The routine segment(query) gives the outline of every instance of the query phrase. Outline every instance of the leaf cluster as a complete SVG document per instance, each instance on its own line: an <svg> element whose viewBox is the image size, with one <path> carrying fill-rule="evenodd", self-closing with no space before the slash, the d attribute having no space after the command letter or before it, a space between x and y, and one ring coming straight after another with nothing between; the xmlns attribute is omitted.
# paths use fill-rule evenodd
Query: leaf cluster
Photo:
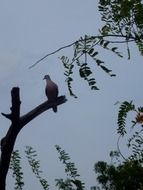
<svg viewBox="0 0 143 190"><path fill-rule="evenodd" d="M112 161L110 165L106 163L107 162L101 161L97 162L94 167L94 170L97 175L97 179L98 185L96 186L91 187L91 190L99 190L103 189L108 190L114 190L114 189L118 190L139 189L143 190L143 168L141 164L138 160L134 159L129 159L124 162L118 162L120 164L116 165ZM65 172L68 176L65 180L61 178L54 181L56 181L56 185L58 189L65 190L81 190L85 189L84 183L79 179L79 175L76 168L74 163L70 161L70 158L68 154L63 150L62 150L60 146L56 145L55 147L59 154L59 160L64 164L65 168ZM40 161L36 159L37 155L36 151L31 147L27 145L25 153L32 170L32 171L40 181L41 184L43 189L49 189L49 186L46 180L45 180L40 176L42 172L40 169ZM21 171L20 162L21 157L19 155L19 151L17 150L16 149L16 153L12 159L11 169L15 172L15 176L18 177L19 175L23 175L23 173L18 171ZM118 161L119 161L119 157L120 155L117 151L113 151L109 154L112 160L115 158L117 162ZM23 184L22 182L20 187L20 183L17 183L16 189L22 190L24 183ZM20 161L13 162L14 159L18 160ZM16 166L18 169L15 170Z"/></svg>
<svg viewBox="0 0 143 190"><path fill-rule="evenodd" d="M95 36L86 35L80 38L76 41L72 43L58 49L46 55L40 59L34 64L30 68L34 67L37 64L49 56L54 54L66 48L73 47L73 54L72 58L65 56L61 56L61 60L65 69L64 74L66 77L66 81L70 95L77 98L76 93L73 92L72 87L73 78L73 69L77 69L80 77L86 81L92 90L98 90L99 88L96 81L95 74L96 68L94 64L91 65L91 59L97 64L95 65L99 67L111 77L115 76L111 69L106 65L103 59L99 55L100 51L98 47L108 50L120 57L123 57L121 53L118 50L117 44L122 43L126 44L128 59L131 57L130 50L129 42L134 42L137 46L142 56L143 54L143 5L141 0L99 0L99 4L98 8L101 15L101 19L104 24L99 31L99 34ZM116 44L114 47L113 44Z"/></svg>
<svg viewBox="0 0 143 190"><path fill-rule="evenodd" d="M70 95L74 97L74 98L78 98L77 97L73 92L72 89L72 85L71 84L73 80L72 76L73 72L74 65L71 61L71 63L69 63L69 58L65 56L63 56L59 59L62 61L65 71L64 72L65 77L66 75L66 80L65 81L67 84Z"/></svg>
<svg viewBox="0 0 143 190"><path fill-rule="evenodd" d="M142 138L143 133L143 129L139 130L141 131L135 131L135 133L133 134L131 138L130 137L128 141L128 145L129 149L131 146L132 150L132 153L130 157L131 160L135 160L139 162L139 163L143 163L143 136Z"/></svg>
<svg viewBox="0 0 143 190"><path fill-rule="evenodd" d="M77 168L76 168L74 163L70 161L70 157L69 157L68 153L66 153L64 149L63 151L59 145L56 145L55 147L59 154L59 160L64 164L65 168L65 173L66 173L68 178L65 180L61 179L57 179L55 180L56 182L56 186L60 187L59 188L59 189L68 190L74 190L76 186L76 188L78 190L83 190L84 188L84 183L79 179L77 178L81 175L78 174Z"/></svg>
<svg viewBox="0 0 143 190"><path fill-rule="evenodd" d="M49 185L47 180L41 177L42 172L43 173L40 169L40 162L41 161L37 160L36 156L37 158L37 154L35 150L30 146L26 146L26 151L25 149L26 156L28 160L29 164L31 167L33 173L34 173L36 177L39 181L41 185L44 190L48 190L49 189Z"/></svg>
<svg viewBox="0 0 143 190"><path fill-rule="evenodd" d="M116 166L112 164L107 164L106 162L102 161L97 162L94 167L95 172L97 175L97 180L100 186L98 186L98 189L113 190L120 190L139 189L143 189L143 167L138 163L134 161L129 160L127 161L122 163Z"/></svg>
<svg viewBox="0 0 143 190"><path fill-rule="evenodd" d="M105 24L100 31L102 35L106 36L109 35L120 35L125 38L126 42L133 41L136 43L141 54L143 55L143 19L142 21L143 15L143 5L141 0L124 0L120 1L116 0L111 0L103 1L105 0L100 0L98 8L99 8L99 12L101 13L101 18L102 20ZM128 52L129 54L129 50L127 45Z"/></svg>
<svg viewBox="0 0 143 190"><path fill-rule="evenodd" d="M55 179L56 185L59 188L57 189L68 190L84 190L84 184L79 178L80 175L79 175L74 163L70 161L70 158L68 154L63 150L62 150L60 146L56 145L55 147L59 154L59 160L64 164L65 168L65 174L67 174L67 178L65 180L61 178L59 179ZM44 190L48 190L49 189L49 185L47 180L40 175L43 173L41 169L40 168L40 160L37 159L37 152L30 146L26 146L26 148L25 153L28 160L28 162L31 167L32 172L34 173L36 177L39 181L41 185ZM23 178L23 172L20 170L22 169L20 165L21 158L20 155L19 150L15 150L17 151L13 151L11 159L10 168L13 172L13 176L15 179L15 189L20 190L22 190L24 185Z"/></svg>
<svg viewBox="0 0 143 190"><path fill-rule="evenodd" d="M22 190L24 185L23 176L23 174L21 164L21 159L20 155L19 150L16 150L15 152L14 150L11 156L10 164L9 168L13 171L13 175L12 175L15 179L15 185L14 189L18 190Z"/></svg>
<svg viewBox="0 0 143 190"><path fill-rule="evenodd" d="M118 118L117 122L118 126L117 131L120 135L120 138L122 135L122 137L126 134L129 136L127 140L127 146L130 150L131 148L131 153L128 159L137 161L138 162L142 164L143 162L143 125L143 120L142 116L143 112L143 107L138 107L136 108L132 101L130 102L125 101L120 105L118 113ZM130 128L130 132L127 132L126 127L126 120L128 115L129 114L127 113L131 111L136 113L136 117L132 120L132 124L133 123ZM133 132L130 134L128 133ZM120 153L122 156L121 152ZM138 125L140 126L137 126Z"/></svg>
<svg viewBox="0 0 143 190"><path fill-rule="evenodd" d="M121 135L123 136L126 132L126 121L127 115L129 111L135 111L135 107L133 103L131 102L133 101L127 102L129 101L125 101L120 105L118 113L117 126L118 124L117 132Z"/></svg>
<svg viewBox="0 0 143 190"><path fill-rule="evenodd" d="M114 46L111 46L110 42L106 40L101 36L87 36L86 34L84 38L82 37L77 41L73 44L74 52L73 56L71 60L66 56L63 56L59 59L62 61L64 68L65 69L64 74L66 77L66 81L70 95L74 96L76 98L78 97L73 93L72 88L73 76L73 69L76 68L78 69L79 76L86 81L92 90L99 90L98 86L97 86L95 77L92 71L96 69L96 66L103 70L106 73L111 77L117 76L113 73L112 74L112 70L108 68L105 64L104 60L99 58L98 53L99 55L99 52L98 47L99 47L112 52L118 56L121 57L123 56L117 50L118 48ZM91 60L92 61L97 64L95 65L91 64Z"/></svg>

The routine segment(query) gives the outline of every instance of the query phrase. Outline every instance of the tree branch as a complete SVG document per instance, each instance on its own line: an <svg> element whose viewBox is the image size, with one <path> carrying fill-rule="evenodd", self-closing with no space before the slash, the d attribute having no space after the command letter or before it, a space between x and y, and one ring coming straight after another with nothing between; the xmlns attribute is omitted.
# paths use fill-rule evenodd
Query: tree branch
<svg viewBox="0 0 143 190"><path fill-rule="evenodd" d="M48 101L46 101L35 108L26 114L20 117L20 106L21 102L20 100L19 89L18 87L14 87L11 91L12 105L11 109L11 113L9 114L2 113L2 115L11 120L11 125L7 133L3 139L2 137L1 144L1 149L0 168L0 190L5 190L6 182L6 178L9 167L11 155L13 150L16 139L18 134L23 127L32 120L39 115L45 111L53 107L53 105L59 105L64 103L67 101L65 96L61 96L57 98L54 102Z"/></svg>
<svg viewBox="0 0 143 190"><path fill-rule="evenodd" d="M78 42L82 42L86 39L79 39L81 40L78 40L74 42L59 48L56 50L52 52L47 54L37 61L32 65L28 68L30 69L35 66L40 62L49 56L54 54L64 49L72 46ZM103 35L92 36L88 38L87 37L88 41L89 39L102 38L112 37L112 38L116 37L114 38L125 38L126 40L127 36L125 35L109 34L105 36ZM122 43L131 42L136 40L135 37L131 36L130 39L123 41L119 42L121 41L111 41L111 43Z"/></svg>
<svg viewBox="0 0 143 190"><path fill-rule="evenodd" d="M0 168L0 186L1 190L5 190L6 181L6 177L8 170L10 162L11 154L13 150L14 145L16 140L17 135L19 132L20 131L18 127L19 126L20 112L20 104L19 89L18 87L14 87L11 91L12 102L11 113L12 114L1 114L3 115L10 119L12 123L6 135L1 141L1 151Z"/></svg>
<svg viewBox="0 0 143 190"><path fill-rule="evenodd" d="M30 69L36 65L47 57L54 54L63 49L70 47L76 43L77 42L72 42L74 43L69 44L58 49L52 52L47 54L43 57L40 59L35 63L28 68Z"/></svg>
<svg viewBox="0 0 143 190"><path fill-rule="evenodd" d="M24 126L36 117L45 111L53 107L53 105L59 105L65 103L67 100L65 96L61 96L57 98L54 102L48 101L46 101L35 108L26 114L21 117L20 119L20 123L21 125L19 126L23 127Z"/></svg>

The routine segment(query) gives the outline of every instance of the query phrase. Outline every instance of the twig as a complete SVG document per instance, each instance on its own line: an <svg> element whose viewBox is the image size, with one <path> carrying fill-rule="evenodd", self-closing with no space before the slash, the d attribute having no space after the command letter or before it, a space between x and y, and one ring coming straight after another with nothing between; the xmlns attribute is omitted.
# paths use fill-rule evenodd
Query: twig
<svg viewBox="0 0 143 190"><path fill-rule="evenodd" d="M76 41L65 46L61 47L56 50L52 52L47 54L37 61L35 63L29 67L29 69L33 68L35 66L40 62L49 56L54 54L64 49L72 46L78 42L86 41L85 40L85 39L81 39L77 41ZM119 38L125 38L128 36L122 35L116 35L108 34L110 35L102 36L104 35L92 36L88 38L86 38L86 40L98 38L114 37ZM123 43L127 42L126 40L124 41L109 41L112 43ZM131 36L130 39L133 39L131 40L128 39L128 43L129 42L135 41L135 38Z"/></svg>
<svg viewBox="0 0 143 190"><path fill-rule="evenodd" d="M61 51L63 49L70 47L76 43L77 42L74 42L70 44L62 47L52 52L47 54L36 62L28 68L30 69L36 65L47 57L56 53L59 51Z"/></svg>
<svg viewBox="0 0 143 190"><path fill-rule="evenodd" d="M117 143L117 148L119 153L124 160L127 161L127 160L123 155L121 152L119 145L119 142L122 135L121 134L118 138Z"/></svg>

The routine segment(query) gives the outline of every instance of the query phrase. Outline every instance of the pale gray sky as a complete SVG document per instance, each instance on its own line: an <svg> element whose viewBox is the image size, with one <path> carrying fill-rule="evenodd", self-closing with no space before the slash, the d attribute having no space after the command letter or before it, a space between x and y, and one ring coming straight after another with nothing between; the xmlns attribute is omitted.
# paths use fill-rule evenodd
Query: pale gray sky
<svg viewBox="0 0 143 190"><path fill-rule="evenodd" d="M85 34L94 35L98 35L98 29L101 25L99 13L97 9L97 1L74 0L70 1L64 0L30 0L20 1L16 0L10 1L0 1L0 85L1 89L0 96L0 112L9 113L9 109L11 105L10 90L15 86L19 86L21 95L21 114L24 114L45 100L46 98L44 93L45 83L42 79L45 74L50 74L52 79L59 85L59 90L61 95L66 95L68 102L58 107L57 115L50 110L41 115L31 122L23 129L18 137L15 147L19 149L23 155L25 145L32 145L37 151L41 161L41 165L52 189L55 189L54 184L54 179L64 177L64 168L58 159L58 155L54 147L57 144L67 151L79 170L81 177L88 187L95 185L95 176L93 170L94 163L100 160L109 161L109 152L116 148L117 137L116 132L117 127L116 123L118 108L113 104L117 101L134 100L137 105L142 105L141 83L143 67L142 63L142 59L134 45L131 50L132 57L129 62L126 57L122 59L115 56L110 52L101 54L102 58L117 75L117 78L111 78L95 66L95 75L100 91L91 91L86 83L76 76L73 87L78 96L78 100L69 96L63 73L63 68L58 57L64 55L72 56L72 49L64 50L46 59L30 70L27 68L44 55L53 51L76 40L81 36ZM39 190L41 187L31 172L25 158L23 158L23 163L25 174L25 185L24 190L31 189ZM10 124L4 117L0 116L0 139L4 136ZM11 190L13 182L10 176L7 179L7 190ZM127 150L123 148L124 153L127 154ZM125 47L121 47L125 52Z"/></svg>

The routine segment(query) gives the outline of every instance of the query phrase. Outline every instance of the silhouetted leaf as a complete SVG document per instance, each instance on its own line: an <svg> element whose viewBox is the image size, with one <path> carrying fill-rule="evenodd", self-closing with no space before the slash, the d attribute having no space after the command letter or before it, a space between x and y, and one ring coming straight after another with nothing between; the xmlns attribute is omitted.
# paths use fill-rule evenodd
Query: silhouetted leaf
<svg viewBox="0 0 143 190"><path fill-rule="evenodd" d="M94 90L98 90L100 89L96 86L92 86L91 89Z"/></svg>
<svg viewBox="0 0 143 190"><path fill-rule="evenodd" d="M116 50L119 48L115 47L114 47L111 49L114 53L115 51Z"/></svg>
<svg viewBox="0 0 143 190"><path fill-rule="evenodd" d="M102 65L99 66L104 70L104 71L108 73L112 72L112 70L108 69L108 68Z"/></svg>
<svg viewBox="0 0 143 190"><path fill-rule="evenodd" d="M97 51L95 52L90 56L94 57L99 53L97 52Z"/></svg>
<svg viewBox="0 0 143 190"><path fill-rule="evenodd" d="M41 177L41 173L43 173L40 169L40 162L41 161L37 160L36 156L37 157L36 151L34 150L33 149L31 146L26 146L26 151L25 149L26 156L28 160L28 162L31 167L32 171L35 175L36 177L39 181L41 185L44 190L49 190L49 185L47 180Z"/></svg>
<svg viewBox="0 0 143 190"><path fill-rule="evenodd" d="M112 74L109 76L114 77L116 76L116 74Z"/></svg>
<svg viewBox="0 0 143 190"><path fill-rule="evenodd" d="M106 41L103 45L104 48L106 48L110 42L108 41Z"/></svg>
<svg viewBox="0 0 143 190"><path fill-rule="evenodd" d="M97 66L98 65L99 65L105 62L101 61L103 60L96 59Z"/></svg>
<svg viewBox="0 0 143 190"><path fill-rule="evenodd" d="M94 52L94 48L90 49L88 53L91 54Z"/></svg>
<svg viewBox="0 0 143 190"><path fill-rule="evenodd" d="M10 163L10 167L8 167L12 170L13 174L12 175L15 179L15 185L14 189L17 189L22 190L24 185L23 176L23 174L21 164L21 157L19 151L20 150L16 150L12 152Z"/></svg>
<svg viewBox="0 0 143 190"><path fill-rule="evenodd" d="M118 122L117 120L118 127L117 131L119 131L117 132L123 136L126 132L125 128L126 126L126 122L127 114L130 110L131 111L135 110L135 107L133 103L132 104L132 100L131 102L124 101L119 108L118 117Z"/></svg>

